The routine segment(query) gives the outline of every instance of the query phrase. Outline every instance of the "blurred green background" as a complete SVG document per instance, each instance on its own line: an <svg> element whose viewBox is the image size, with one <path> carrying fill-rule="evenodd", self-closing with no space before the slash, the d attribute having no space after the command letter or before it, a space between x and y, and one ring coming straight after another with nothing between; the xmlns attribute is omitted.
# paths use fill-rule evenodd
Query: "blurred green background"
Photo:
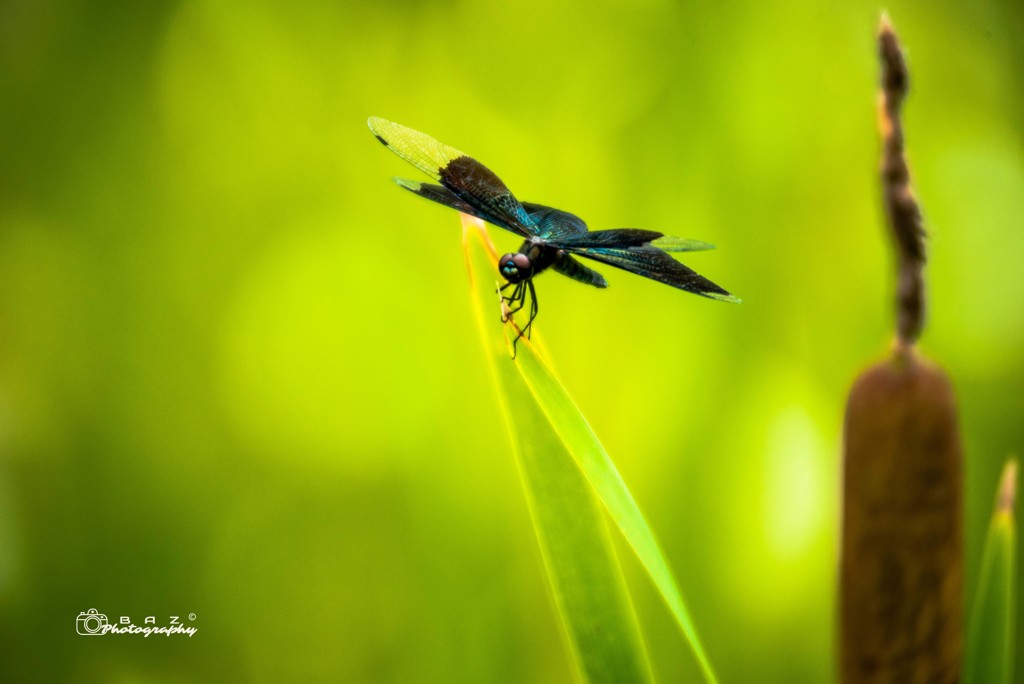
<svg viewBox="0 0 1024 684"><path fill-rule="evenodd" d="M575 211L595 228L642 226L719 245L685 262L745 299L740 307L704 300L604 267L612 287L602 292L556 276L542 276L539 329L566 385L606 445L666 549L722 682L824 682L832 680L839 442L845 394L856 372L890 344L892 280L877 179L875 2L440 2L57 2L13 0L0 3L0 681L398 681L561 682L572 676L501 416L471 318L457 215L401 192L388 178L418 173L381 147L364 126L369 114L393 119L468 152L498 172L519 198ZM930 231L930 317L922 348L950 371L958 391L967 459L968 587L972 591L1001 460L1024 445L1024 127L1024 8L1017 1L961 2L888 4L914 79L905 118L915 184ZM663 682L697 675L691 655L637 562L621 553L656 671ZM74 618L89 607L111 615L195 615L196 637L80 638ZM493 230L500 251L517 247L515 237Z"/></svg>

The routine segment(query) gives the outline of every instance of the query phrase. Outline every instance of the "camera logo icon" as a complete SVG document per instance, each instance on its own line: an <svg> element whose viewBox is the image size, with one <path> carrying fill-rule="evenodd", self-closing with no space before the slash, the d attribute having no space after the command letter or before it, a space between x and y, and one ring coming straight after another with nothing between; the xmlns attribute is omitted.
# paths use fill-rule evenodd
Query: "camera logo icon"
<svg viewBox="0 0 1024 684"><path fill-rule="evenodd" d="M95 609L89 609L88 612L80 612L76 622L76 630L79 635L101 635L104 633L103 628L109 623L106 614L101 614Z"/></svg>

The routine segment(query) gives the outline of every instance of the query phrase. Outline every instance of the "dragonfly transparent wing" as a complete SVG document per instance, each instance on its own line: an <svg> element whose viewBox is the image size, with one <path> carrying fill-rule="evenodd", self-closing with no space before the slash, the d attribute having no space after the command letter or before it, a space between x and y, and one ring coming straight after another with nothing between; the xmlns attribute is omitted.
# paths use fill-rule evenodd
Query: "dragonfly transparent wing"
<svg viewBox="0 0 1024 684"><path fill-rule="evenodd" d="M703 251L715 249L715 245L702 241L685 239L666 235L650 242L651 245L666 252L680 252Z"/></svg>
<svg viewBox="0 0 1024 684"><path fill-rule="evenodd" d="M421 132L377 117L371 117L368 121L369 127L379 141L399 156L432 178L438 181L461 200L479 211L478 215L499 226L525 237L533 236L532 222L527 212L503 182L487 167L456 149L444 144Z"/></svg>

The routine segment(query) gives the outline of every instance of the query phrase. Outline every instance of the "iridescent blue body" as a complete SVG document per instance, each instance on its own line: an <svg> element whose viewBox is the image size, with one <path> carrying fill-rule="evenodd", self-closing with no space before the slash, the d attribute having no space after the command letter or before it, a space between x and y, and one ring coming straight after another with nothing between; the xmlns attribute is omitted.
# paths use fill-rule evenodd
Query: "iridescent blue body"
<svg viewBox="0 0 1024 684"><path fill-rule="evenodd" d="M582 219L570 213L539 204L519 201L494 173L474 159L418 131L372 116L368 125L381 143L441 184L428 184L396 178L398 184L413 193L481 219L523 237L524 241L516 254L505 254L499 259L498 270L506 282L501 291L513 286L512 293L504 298L509 305L509 315L523 309L530 294L530 319L518 335L528 334L538 311L533 278L550 268L572 279L600 288L608 287L603 275L578 262L577 256L613 266L701 296L729 301L739 301L724 289L673 259L667 252L696 251L713 248L706 243L667 236L659 232L632 228L590 231Z"/></svg>

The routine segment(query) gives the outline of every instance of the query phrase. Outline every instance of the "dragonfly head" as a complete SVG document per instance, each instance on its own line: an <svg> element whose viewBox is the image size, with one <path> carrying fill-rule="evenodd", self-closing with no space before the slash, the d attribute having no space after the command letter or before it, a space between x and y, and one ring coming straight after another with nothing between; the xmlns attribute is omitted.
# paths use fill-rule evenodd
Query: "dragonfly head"
<svg viewBox="0 0 1024 684"><path fill-rule="evenodd" d="M502 256L499 260L498 265L501 275L509 282L515 284L528 279L532 271L532 265L529 257L522 253L513 254L509 253Z"/></svg>

